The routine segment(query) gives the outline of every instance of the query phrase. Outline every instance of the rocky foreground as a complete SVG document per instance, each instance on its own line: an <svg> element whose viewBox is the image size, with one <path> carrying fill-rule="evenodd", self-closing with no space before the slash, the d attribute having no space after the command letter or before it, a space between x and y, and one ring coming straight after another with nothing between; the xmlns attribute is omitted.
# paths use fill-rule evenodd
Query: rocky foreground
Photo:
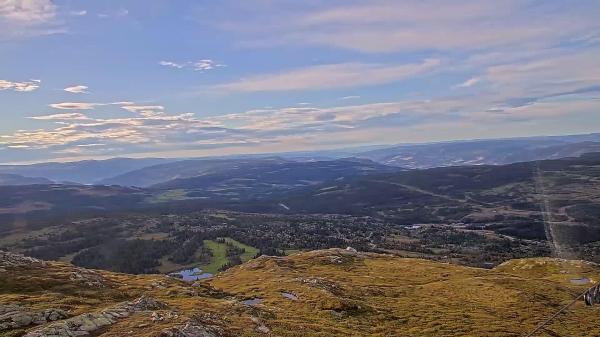
<svg viewBox="0 0 600 337"><path fill-rule="evenodd" d="M161 275L130 275L82 269L68 264L42 261L0 251L0 336L54 337L73 336L163 336L167 337L270 336L522 336L594 282L600 280L600 267L590 263L546 258L509 261L491 270L471 268L430 261L332 249L293 255L285 258L261 257L227 271L208 281L188 283ZM583 303L578 303L541 332L538 336L600 336L599 307L585 307Z"/></svg>

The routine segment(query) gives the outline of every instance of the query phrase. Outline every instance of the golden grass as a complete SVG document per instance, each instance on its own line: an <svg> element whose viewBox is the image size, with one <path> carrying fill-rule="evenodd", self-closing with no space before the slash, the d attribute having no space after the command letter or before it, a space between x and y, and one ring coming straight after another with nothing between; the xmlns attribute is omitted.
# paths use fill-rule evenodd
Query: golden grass
<svg viewBox="0 0 600 337"><path fill-rule="evenodd" d="M61 308L75 314L99 310L144 294L166 303L179 317L151 324L150 313L139 313L112 326L101 336L121 336L129 331L138 336L155 336L164 328L185 322L192 316L212 313L219 317L222 328L232 336L261 336L251 318L258 319L271 329L271 336L522 336L588 286L574 285L569 280L576 277L587 277L595 281L600 279L600 268L590 263L544 258L509 261L491 270L465 267L419 259L370 254L353 254L339 249L295 254L284 258L262 257L231 269L200 285L194 285L160 275L130 275L107 272L98 272L106 286L101 288L90 287L71 280L69 275L77 269L68 264L54 262L45 267L17 268L0 273L0 303L17 302L34 309ZM589 308L578 302L571 310L562 315L538 336L600 336L600 326L595 318L600 314L600 307ZM253 297L262 297L262 303L252 307L244 305L240 301ZM292 293L299 297L297 301L284 298L280 292Z"/></svg>

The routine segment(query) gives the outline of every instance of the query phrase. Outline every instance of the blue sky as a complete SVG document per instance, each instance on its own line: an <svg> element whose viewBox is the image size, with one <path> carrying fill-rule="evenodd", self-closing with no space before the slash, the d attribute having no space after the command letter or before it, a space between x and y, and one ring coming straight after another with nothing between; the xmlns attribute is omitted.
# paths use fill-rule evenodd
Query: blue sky
<svg viewBox="0 0 600 337"><path fill-rule="evenodd" d="M600 131L600 3L596 1L531 1L427 0L311 1L273 0L215 1L157 0L148 1L0 0L0 159L1 163L133 156L158 156L179 157L323 149L359 145L595 132Z"/></svg>

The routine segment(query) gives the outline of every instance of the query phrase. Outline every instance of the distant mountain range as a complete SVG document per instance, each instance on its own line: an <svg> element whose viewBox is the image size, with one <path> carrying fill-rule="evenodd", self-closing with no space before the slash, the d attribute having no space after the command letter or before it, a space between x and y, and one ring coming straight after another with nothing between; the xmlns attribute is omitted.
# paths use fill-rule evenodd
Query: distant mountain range
<svg viewBox="0 0 600 337"><path fill-rule="evenodd" d="M165 183L169 181L182 180L188 178L214 175L227 170L235 170L239 167L251 165L266 165L283 163L288 161L281 158L251 158L247 159L230 158L226 159L203 159L185 160L149 166L145 167L106 179L102 180L98 183L106 185L120 185L127 186L148 187L156 184Z"/></svg>
<svg viewBox="0 0 600 337"><path fill-rule="evenodd" d="M135 158L114 158L106 160L87 160L83 161L59 163L53 162L25 165L0 165L0 173L5 173L16 174L29 177L42 177L55 182L69 182L85 184L91 184L98 183L100 180L141 168L166 162L173 161L173 159L151 158L133 159Z"/></svg>
<svg viewBox="0 0 600 337"><path fill-rule="evenodd" d="M380 174L400 171L402 169L376 163L370 160L351 158L326 161L294 162L279 159L261 160L242 163L198 176L186 178L181 178L154 185L152 189L168 190L179 189L195 191L190 195L197 197L216 197L237 198L257 196L264 194L268 195L278 192L306 186L316 185L328 181L340 181L353 177L374 174Z"/></svg>
<svg viewBox="0 0 600 337"><path fill-rule="evenodd" d="M14 174L8 174L0 173L0 185L22 185L45 184L50 184L53 182L50 180L45 178L25 177L20 175Z"/></svg>
<svg viewBox="0 0 600 337"><path fill-rule="evenodd" d="M489 140L480 140L401 145L354 154L356 157L369 159L383 164L408 168L428 168L448 166L477 165L498 165L535 160L552 159L575 156L585 153L600 151L600 134L591 134L587 135L521 138Z"/></svg>
<svg viewBox="0 0 600 337"><path fill-rule="evenodd" d="M277 158L238 161L234 166L230 161L226 167L215 165L202 175L175 179L146 188L98 185L41 184L24 186L0 186L0 229L4 226L11 228L15 221L46 222L85 216L103 216L116 212L191 212L204 209L221 209L257 213L304 214L340 214L372 217L392 223L404 225L430 223L453 224L462 223L516 237L544 240L549 232L559 238L559 243L600 241L600 187L597 183L600 170L600 153L588 153L579 157L514 163L505 165L481 165L442 167L426 169L406 169L379 164L369 160L352 158L324 161L298 162ZM188 161L188 165L199 167L197 161Z"/></svg>
<svg viewBox="0 0 600 337"><path fill-rule="evenodd" d="M40 177L58 183L91 184L148 187L156 185L162 188L195 184L205 186L208 179L216 179L213 185L235 170L249 170L248 175L265 165L320 162L348 157L372 161L371 165L378 162L380 170L383 165L411 169L473 165L501 165L527 161L573 157L592 152L600 152L600 133L583 135L553 136L483 140L475 140L388 146L359 147L336 150L293 152L274 155L254 155L183 159L147 158L140 159L126 158L117 158L106 160L92 160L64 163L46 163L27 165L0 165L0 174L14 174L26 177ZM303 168L310 169L310 164ZM0 180L0 185L7 184ZM37 183L34 179L30 183Z"/></svg>

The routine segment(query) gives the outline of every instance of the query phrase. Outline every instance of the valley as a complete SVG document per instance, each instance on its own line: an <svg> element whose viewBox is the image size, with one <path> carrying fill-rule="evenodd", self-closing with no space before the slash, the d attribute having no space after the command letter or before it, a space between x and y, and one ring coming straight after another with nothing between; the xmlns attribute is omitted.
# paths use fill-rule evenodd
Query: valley
<svg viewBox="0 0 600 337"><path fill-rule="evenodd" d="M0 186L0 193L6 196L1 206L0 247L38 258L71 262L79 266L131 273L165 273L196 267L213 274L244 262L258 255L284 255L290 251L353 247L358 250L432 259L473 266L490 268L510 259L557 254L600 262L599 213L594 211L600 204L600 155L592 153L570 158L499 165L456 166L417 170L398 169L361 159L299 162L269 159L249 161L191 178L179 178L147 188L97 185L44 185Z"/></svg>

